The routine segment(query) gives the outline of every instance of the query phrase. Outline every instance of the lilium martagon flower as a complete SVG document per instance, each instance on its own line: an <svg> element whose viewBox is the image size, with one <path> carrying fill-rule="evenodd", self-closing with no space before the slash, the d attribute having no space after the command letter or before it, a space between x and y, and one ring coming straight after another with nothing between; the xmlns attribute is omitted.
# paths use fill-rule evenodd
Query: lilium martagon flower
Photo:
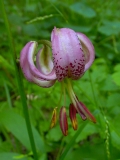
<svg viewBox="0 0 120 160"><path fill-rule="evenodd" d="M96 119L95 118L87 108L78 98L75 94L73 90L72 84L72 80L77 80L81 78L89 67L91 66L93 62L95 57L95 53L94 48L91 42L88 38L87 36L82 33L73 31L72 29L66 28L57 29L55 26L51 34L51 42L46 40L42 40L37 43L36 41L31 41L26 44L23 48L20 54L20 64L22 71L24 75L27 80L36 84L40 86L41 87L47 88L53 86L57 80L61 83L62 91L61 95L62 94L65 98L66 89L71 100L71 104L69 106L69 115L74 130L77 130L77 121L76 116L77 112L81 117L83 121L84 120L88 119L95 123ZM62 131L62 133L66 136L68 133L68 123L67 118L66 107L65 106L66 102L64 102L64 104L61 108L59 113L59 117L60 127ZM57 118L57 106L53 111L51 123L51 128L55 126ZM37 51L38 45L38 43L42 43L43 47Z"/></svg>

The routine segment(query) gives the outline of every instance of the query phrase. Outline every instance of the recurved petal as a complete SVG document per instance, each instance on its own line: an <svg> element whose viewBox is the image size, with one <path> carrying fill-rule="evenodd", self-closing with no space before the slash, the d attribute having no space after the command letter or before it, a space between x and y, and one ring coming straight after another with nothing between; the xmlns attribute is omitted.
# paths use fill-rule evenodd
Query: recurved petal
<svg viewBox="0 0 120 160"><path fill-rule="evenodd" d="M65 107L61 107L60 112L60 127L62 131L62 132L66 137L68 134L68 125L66 112L66 108Z"/></svg>
<svg viewBox="0 0 120 160"><path fill-rule="evenodd" d="M85 64L86 62L85 66L85 70L83 71L86 71L92 64L95 58L95 53L93 44L91 42L87 36L82 33L78 32L77 31L77 35L81 43L82 47L85 57Z"/></svg>
<svg viewBox="0 0 120 160"><path fill-rule="evenodd" d="M66 77L70 77L73 79L78 79L84 72L85 62L85 58L84 54L82 50L82 47L79 40L77 35L73 30L66 28L59 29L55 27L53 31L52 32L51 36L52 46L53 57L53 61L55 68L56 74L59 81L63 80Z"/></svg>
<svg viewBox="0 0 120 160"><path fill-rule="evenodd" d="M31 46L34 47L34 42L28 42L22 50L20 54L20 65L24 75L27 80L31 82L35 83L40 86L43 87L47 88L52 86L55 82L55 80L53 80L47 81L42 79L38 77L35 77L33 73L31 72L30 67L30 63L28 63L28 57L29 53L31 50L30 48Z"/></svg>
<svg viewBox="0 0 120 160"><path fill-rule="evenodd" d="M29 68L28 59L28 51L30 47L33 42L28 42L24 47L22 50L20 54L20 65L23 73L25 77L28 81L32 81L32 76Z"/></svg>
<svg viewBox="0 0 120 160"><path fill-rule="evenodd" d="M48 80L50 81L43 80L39 78L34 76L35 75L31 75L32 77L32 82L36 84L41 87L45 88L49 88L49 87L53 86L56 81L57 80Z"/></svg>
<svg viewBox="0 0 120 160"><path fill-rule="evenodd" d="M45 80L55 80L56 79L56 75L54 69L48 74L46 75L42 73L42 72L38 70L34 63L34 59L35 51L37 46L37 42L33 41L30 45L27 51L28 58L28 62L30 70L30 71L32 74L33 75L38 78Z"/></svg>
<svg viewBox="0 0 120 160"><path fill-rule="evenodd" d="M50 74L50 73L53 69L53 63L51 55L50 48L48 46L44 45L45 46L41 49L39 51L36 56L36 66L40 72L41 72L46 75Z"/></svg>
<svg viewBox="0 0 120 160"><path fill-rule="evenodd" d="M70 104L69 109L69 114L72 124L74 130L77 130L77 123L76 114L76 110L73 104Z"/></svg>

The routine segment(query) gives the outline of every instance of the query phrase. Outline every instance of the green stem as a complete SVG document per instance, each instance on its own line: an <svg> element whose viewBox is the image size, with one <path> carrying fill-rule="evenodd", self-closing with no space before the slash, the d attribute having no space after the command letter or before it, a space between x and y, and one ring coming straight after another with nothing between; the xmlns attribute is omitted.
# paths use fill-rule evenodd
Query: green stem
<svg viewBox="0 0 120 160"><path fill-rule="evenodd" d="M3 14L4 20L6 27L9 40L10 47L12 56L13 58L15 70L16 78L18 83L18 87L21 98L23 109L24 114L27 128L30 141L31 145L31 146L35 160L38 160L38 157L35 145L35 143L34 139L31 125L30 120L27 104L26 98L24 90L23 82L21 76L20 68L17 66L16 59L16 54L13 41L12 35L9 24L6 13L4 6L4 4L3 0L0 0L1 8Z"/></svg>
<svg viewBox="0 0 120 160"><path fill-rule="evenodd" d="M74 105L75 107L76 105L76 100L75 102L76 97L75 96L71 85L70 80L67 80L67 82L68 82L66 87L68 91L69 96L71 100Z"/></svg>
<svg viewBox="0 0 120 160"><path fill-rule="evenodd" d="M74 146L76 139L80 134L84 128L85 128L88 123L87 120L85 123L84 121L84 125L83 123L75 134L70 141L66 146L64 151L59 160L63 160L66 156L70 149Z"/></svg>
<svg viewBox="0 0 120 160"><path fill-rule="evenodd" d="M63 103L65 107L66 105L66 95L65 86L65 82L63 82L65 81L61 82L62 88L61 86L62 90L62 91L64 99L64 103Z"/></svg>
<svg viewBox="0 0 120 160"><path fill-rule="evenodd" d="M59 160L59 158L62 152L65 141L65 137L63 137L63 140L62 138L61 142L58 153L56 159L57 160Z"/></svg>

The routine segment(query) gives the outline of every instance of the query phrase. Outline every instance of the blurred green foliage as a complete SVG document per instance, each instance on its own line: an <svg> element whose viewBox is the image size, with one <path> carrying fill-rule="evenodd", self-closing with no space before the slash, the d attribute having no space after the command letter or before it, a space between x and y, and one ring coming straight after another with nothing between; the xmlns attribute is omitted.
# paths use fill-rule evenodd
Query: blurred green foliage
<svg viewBox="0 0 120 160"><path fill-rule="evenodd" d="M17 55L18 60L19 58L21 49L28 41L33 40L37 41L41 39L50 39L50 34L55 25L57 28L68 27L78 32L82 32L90 38L94 45L96 52L96 59L91 68L79 81L74 81L74 88L77 95L87 106L93 113L97 119L97 123L93 124L90 122L86 123L84 128L79 133L77 137L74 137L75 132L73 130L69 120L69 132L68 136L63 138L58 122L56 127L50 130L50 122L52 111L57 105L60 97L60 86L57 82L52 88L44 89L28 82L24 79L25 90L27 97L29 112L34 134L35 142L39 156L39 160L58 160L64 152L73 138L75 138L74 143L71 143L70 149L64 159L69 160L75 159L78 160L95 160L120 159L120 88L120 11L120 0L102 0L98 1L90 0L80 0L82 1L74 0L35 0L37 1L29 0L22 1L12 0L4 0L5 7L11 28L14 41L14 45ZM24 160L33 160L32 156L30 144L29 142L22 109L20 96L18 91L12 58L10 51L8 37L5 26L2 13L0 11L0 83L0 160L7 160L19 159ZM84 122L78 116L78 120L79 128ZM68 108L70 100L68 98L66 107Z"/></svg>

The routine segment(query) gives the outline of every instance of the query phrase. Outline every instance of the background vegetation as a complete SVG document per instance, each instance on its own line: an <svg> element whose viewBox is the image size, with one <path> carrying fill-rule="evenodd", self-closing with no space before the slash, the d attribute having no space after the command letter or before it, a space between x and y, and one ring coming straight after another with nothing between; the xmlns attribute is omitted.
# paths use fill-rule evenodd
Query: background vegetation
<svg viewBox="0 0 120 160"><path fill-rule="evenodd" d="M4 15L2 5L0 11L0 160L11 160L15 159L24 160L33 160L33 153L30 142L25 121L25 109L23 106L23 100L27 101L28 109L36 146L39 160L88 160L108 160L120 159L120 37L120 0L100 0L98 1L90 0L35 0L37 1L30 0L4 0L4 4L10 27L5 28ZM74 89L80 100L85 103L97 119L96 125L88 121L84 122L78 117L79 129L75 132L72 128L69 120L69 133L67 137L63 137L59 127L59 122L54 129L50 129L50 121L52 112L58 103L60 95L60 86L58 82L51 88L47 89L41 88L29 82L22 76L24 87L23 94L20 90L21 87L19 82L15 68L20 66L18 60L19 60L20 52L23 47L28 41L33 40L37 41L41 39L46 39L50 40L50 35L54 26L59 28L64 27L68 27L76 31L82 32L90 38L94 45L96 52L96 59L90 70L86 72L84 76L78 81L74 81ZM14 63L13 49L16 51L17 59L17 67ZM10 28L11 28L12 37L14 42L11 47L11 42L9 32ZM24 92L25 92L27 99L20 97L24 97ZM69 106L69 98L67 107Z"/></svg>

